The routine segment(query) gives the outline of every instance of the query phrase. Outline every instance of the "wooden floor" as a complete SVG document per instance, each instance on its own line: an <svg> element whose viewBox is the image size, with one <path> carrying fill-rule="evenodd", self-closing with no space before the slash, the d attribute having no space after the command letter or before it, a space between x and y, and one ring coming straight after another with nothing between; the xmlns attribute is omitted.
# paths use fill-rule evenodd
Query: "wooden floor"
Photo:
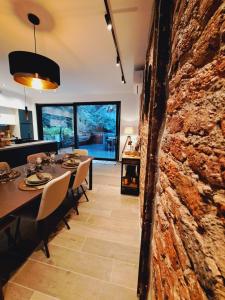
<svg viewBox="0 0 225 300"><path fill-rule="evenodd" d="M99 164L94 164L94 171L93 175L94 181L93 190L87 192L90 202L86 202L83 196L79 206L80 216L76 216L72 211L69 218L70 231L62 227L49 243L51 258L47 259L41 250L36 250L32 254L10 279L4 288L5 300L46 300L61 299L65 300L94 299L102 299L128 300L137 299L136 292L140 234L139 217L139 206L137 197L120 195L120 165Z"/></svg>

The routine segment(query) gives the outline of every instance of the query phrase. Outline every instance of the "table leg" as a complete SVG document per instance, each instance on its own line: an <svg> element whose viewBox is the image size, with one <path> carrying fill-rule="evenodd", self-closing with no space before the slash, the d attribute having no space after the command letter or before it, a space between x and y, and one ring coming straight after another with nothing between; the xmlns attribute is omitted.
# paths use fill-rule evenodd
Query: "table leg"
<svg viewBox="0 0 225 300"><path fill-rule="evenodd" d="M2 284L0 280L0 300L4 300L3 292L2 288Z"/></svg>
<svg viewBox="0 0 225 300"><path fill-rule="evenodd" d="M92 190L92 176L93 166L92 159L89 167L89 190Z"/></svg>

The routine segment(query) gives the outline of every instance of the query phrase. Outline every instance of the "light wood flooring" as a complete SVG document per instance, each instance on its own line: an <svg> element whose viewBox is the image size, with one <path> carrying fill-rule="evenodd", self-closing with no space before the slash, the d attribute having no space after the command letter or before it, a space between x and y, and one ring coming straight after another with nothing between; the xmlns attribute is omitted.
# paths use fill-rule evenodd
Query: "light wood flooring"
<svg viewBox="0 0 225 300"><path fill-rule="evenodd" d="M136 294L140 235L139 216L139 203L137 197L120 195L120 165L107 165L98 163L94 165L93 177L94 181L93 190L87 192L90 202L85 202L84 196L81 198L79 207L80 215L78 216L71 212L68 221L71 229L61 228L50 241L49 245L51 257L47 259L41 250L36 249L32 254L10 279L4 288L5 300L54 300L58 299L67 300L93 299L104 300L112 299L119 300L128 300L137 299Z"/></svg>

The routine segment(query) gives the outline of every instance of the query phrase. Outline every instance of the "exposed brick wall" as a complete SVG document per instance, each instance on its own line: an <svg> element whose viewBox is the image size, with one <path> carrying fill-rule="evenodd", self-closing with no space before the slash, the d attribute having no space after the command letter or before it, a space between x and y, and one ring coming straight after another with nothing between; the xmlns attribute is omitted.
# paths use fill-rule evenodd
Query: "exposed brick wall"
<svg viewBox="0 0 225 300"><path fill-rule="evenodd" d="M151 299L191 299L196 300L207 299L225 299L225 193L224 189L225 185L225 2L221 0L177 0L175 10L172 31L172 51L170 67L169 97L167 107L166 124L162 139L159 157L159 177L157 187L155 221L153 236L152 278ZM143 137L143 143L147 145L146 133Z"/></svg>

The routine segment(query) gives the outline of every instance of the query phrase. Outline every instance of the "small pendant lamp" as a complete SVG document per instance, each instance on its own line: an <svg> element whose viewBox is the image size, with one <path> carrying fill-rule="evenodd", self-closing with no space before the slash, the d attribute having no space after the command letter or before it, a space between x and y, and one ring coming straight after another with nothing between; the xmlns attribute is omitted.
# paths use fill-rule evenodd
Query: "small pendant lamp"
<svg viewBox="0 0 225 300"><path fill-rule="evenodd" d="M46 89L56 89L60 84L60 69L58 64L49 58L36 53L36 35L35 26L40 24L40 19L35 15L29 12L28 16L28 20L33 24L34 30L34 36L35 52L19 51L14 51L9 54L9 61L10 73L12 74L15 81L27 87L33 88L41 90Z"/></svg>
<svg viewBox="0 0 225 300"><path fill-rule="evenodd" d="M29 113L27 105L27 103L26 99L27 101L26 96L26 91L24 86L24 91L25 105L25 118L28 122L29 118Z"/></svg>

